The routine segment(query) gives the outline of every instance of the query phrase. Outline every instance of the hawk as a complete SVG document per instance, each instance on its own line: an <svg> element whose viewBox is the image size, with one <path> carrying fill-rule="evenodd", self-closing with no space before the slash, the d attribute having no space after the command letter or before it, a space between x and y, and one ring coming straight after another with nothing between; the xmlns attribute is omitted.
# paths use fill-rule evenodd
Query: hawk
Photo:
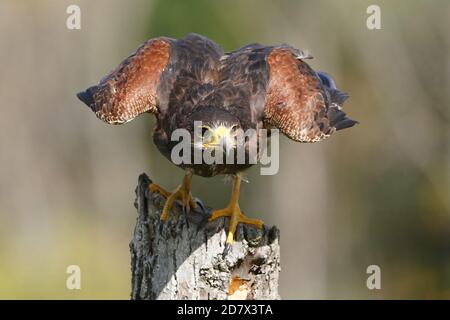
<svg viewBox="0 0 450 320"><path fill-rule="evenodd" d="M183 129L192 134L192 148L210 151L224 141L230 141L237 129L245 130L252 129L256 131L277 128L289 138L298 142L317 142L325 139L337 131L357 124L342 111L342 105L349 95L338 90L332 78L327 73L315 71L304 61L312 57L289 45L268 46L251 44L226 54L221 47L211 40L201 35L190 34L179 40L163 37L148 40L98 83L77 95L100 119L110 124L123 124L143 113L152 113L156 119L153 140L160 152L172 162L171 153L176 143L170 139L176 129ZM231 198L227 207L213 211L210 220L220 217L230 217L227 239L227 246L233 242L237 223L251 224L261 229L263 221L246 217L239 207L239 198L242 172L253 164L246 160L242 163L209 164L204 162L198 163L181 163L177 165L186 171L183 181L172 193L155 184L150 185L151 191L160 193L167 198L160 219L166 221L175 200L179 200L187 211L196 207L190 191L192 175L209 177L221 174L232 175L234 179ZM201 121L202 143L194 143L196 121ZM245 140L243 144L247 153L254 140Z"/></svg>

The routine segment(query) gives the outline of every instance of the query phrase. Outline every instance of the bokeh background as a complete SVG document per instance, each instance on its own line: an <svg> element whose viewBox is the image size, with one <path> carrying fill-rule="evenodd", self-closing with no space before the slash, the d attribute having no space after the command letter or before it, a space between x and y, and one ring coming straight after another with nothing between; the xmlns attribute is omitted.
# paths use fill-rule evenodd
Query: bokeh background
<svg viewBox="0 0 450 320"><path fill-rule="evenodd" d="M359 126L342 132L319 144L297 144L283 137L281 145L280 172L273 176L260 176L256 166L248 172L249 185L244 185L241 205L249 215L262 217L268 225L276 224L281 228L282 252L281 295L285 299L322 298L450 298L450 1L401 1L193 1L103 0L89 1L63 0L21 1L5 0L0 4L0 298L128 299L130 290L129 243L135 223L134 190L139 173L147 172L153 180L171 189L179 183L183 173L163 158L150 141L155 120L148 114L125 126L109 126L101 122L75 97L75 93L96 82L146 39L162 35L178 38L192 32L204 34L230 50L252 42L267 44L287 43L310 52L316 57L311 63L314 68L332 73L339 87L352 95L344 107L350 115L361 122ZM222 178L206 179L196 177L193 193L211 206L222 207L227 203L231 185ZM78 264L82 272L82 290L66 290L66 266ZM367 8L371 3L381 6L382 31L366 29ZM382 290L368 290L366 268L373 264L381 266ZM68 30L66 9L72 3L81 7L81 30Z"/></svg>

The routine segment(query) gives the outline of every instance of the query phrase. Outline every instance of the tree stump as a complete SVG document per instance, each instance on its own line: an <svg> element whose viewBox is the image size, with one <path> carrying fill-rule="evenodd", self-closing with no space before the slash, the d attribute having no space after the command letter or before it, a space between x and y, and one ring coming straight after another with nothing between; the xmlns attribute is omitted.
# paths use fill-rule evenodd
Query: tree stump
<svg viewBox="0 0 450 320"><path fill-rule="evenodd" d="M280 265L279 230L275 227L258 230L251 226L240 224L237 229L234 243L228 252L224 255L228 218L221 218L208 223L211 210L198 201L197 210L184 213L179 203L175 204L168 222L163 222L159 219L165 200L162 195L150 192L148 186L152 181L143 173L137 182L135 207L139 211L133 237L130 244L131 258L132 286L131 299L279 299L278 284Z"/></svg>

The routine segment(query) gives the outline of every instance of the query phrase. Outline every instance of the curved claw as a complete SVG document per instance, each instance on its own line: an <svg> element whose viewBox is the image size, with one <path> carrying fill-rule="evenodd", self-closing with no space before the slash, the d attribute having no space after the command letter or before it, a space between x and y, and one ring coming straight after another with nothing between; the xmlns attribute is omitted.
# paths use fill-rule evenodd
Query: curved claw
<svg viewBox="0 0 450 320"><path fill-rule="evenodd" d="M264 223L262 220L249 218L243 214L243 213L240 209L238 204L234 205L230 205L223 209L213 211L209 221L212 221L220 217L230 217L230 220L228 233L226 243L230 245L234 242L234 234L236 230L238 223L242 223L252 225L259 229L263 227Z"/></svg>
<svg viewBox="0 0 450 320"><path fill-rule="evenodd" d="M185 213L190 212L190 209L196 209L196 204L191 195L190 190L192 175L192 171L187 171L183 179L183 183L176 188L174 192L170 193L160 186L153 183L149 185L149 190L152 192L156 192L162 195L167 198L160 218L163 222L167 220L174 203L177 199L181 200L182 207Z"/></svg>
<svg viewBox="0 0 450 320"><path fill-rule="evenodd" d="M201 200L197 198L196 199L195 197L194 202L196 206L194 209L196 208L200 208L200 209L202 213L206 213L207 211L207 209Z"/></svg>
<svg viewBox="0 0 450 320"><path fill-rule="evenodd" d="M226 243L223 251L222 256L224 258L228 255L228 251L229 252L231 248L231 244L230 243Z"/></svg>
<svg viewBox="0 0 450 320"><path fill-rule="evenodd" d="M181 201L182 209L184 214L189 214L191 210L195 210L197 207L197 205L192 196L189 192L183 192L181 196Z"/></svg>
<svg viewBox="0 0 450 320"><path fill-rule="evenodd" d="M190 193L183 185L179 185L173 193L168 196L166 201L160 218L162 221L166 221L170 215L170 211L172 208L174 203L177 199L181 200L182 207L184 212L186 213L190 212L190 209L196 209L196 203L194 202Z"/></svg>

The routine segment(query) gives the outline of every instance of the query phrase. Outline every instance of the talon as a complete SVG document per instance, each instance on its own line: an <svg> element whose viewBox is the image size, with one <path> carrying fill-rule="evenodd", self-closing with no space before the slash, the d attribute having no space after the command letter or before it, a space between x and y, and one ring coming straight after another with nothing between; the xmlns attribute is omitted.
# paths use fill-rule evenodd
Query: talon
<svg viewBox="0 0 450 320"><path fill-rule="evenodd" d="M176 190L172 193L167 192L167 198L160 218L162 221L166 221L168 219L175 200L180 199L184 210L186 210L188 213L190 209L196 209L196 204L193 200L190 191L190 187L192 176L192 172L187 172L183 180L183 183L175 189Z"/></svg>
<svg viewBox="0 0 450 320"><path fill-rule="evenodd" d="M231 247L231 244L227 243L226 243L223 251L222 256L223 257L225 258L228 254L229 251Z"/></svg>
<svg viewBox="0 0 450 320"><path fill-rule="evenodd" d="M263 221L258 219L253 219L246 217L240 209L238 202L239 198L241 177L237 175L234 182L233 189L230 202L226 208L218 210L213 211L209 221L212 221L220 217L230 217L229 228L226 243L229 247L234 241L234 236L238 223L241 223L253 225L260 230L263 226Z"/></svg>

